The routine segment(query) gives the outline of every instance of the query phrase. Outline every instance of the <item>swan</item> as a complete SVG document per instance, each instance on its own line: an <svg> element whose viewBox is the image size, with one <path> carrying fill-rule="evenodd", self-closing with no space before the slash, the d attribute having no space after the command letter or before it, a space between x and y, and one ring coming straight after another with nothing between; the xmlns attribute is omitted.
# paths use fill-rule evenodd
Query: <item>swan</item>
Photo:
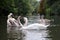
<svg viewBox="0 0 60 40"><path fill-rule="evenodd" d="M13 14L11 12L8 16L7 22L7 26L18 26L16 27L20 26L18 22L15 18L12 17Z"/></svg>
<svg viewBox="0 0 60 40"><path fill-rule="evenodd" d="M7 23L7 30L8 34L11 30L16 30L14 29L18 30L22 25L18 22L19 21L12 17L12 15L14 14L10 13L8 16Z"/></svg>
<svg viewBox="0 0 60 40"><path fill-rule="evenodd" d="M25 26L27 27L23 27L19 30L28 29L46 29L49 25L42 24L36 23L34 23L32 24Z"/></svg>
<svg viewBox="0 0 60 40"><path fill-rule="evenodd" d="M21 26L20 30L27 29L43 29L47 28L50 24L46 24L44 20L43 19L43 23L35 23L28 25L27 24L28 21L27 20L29 19L25 20L26 22L24 26L21 22L20 24L22 24L22 28ZM17 19L19 20L21 19ZM21 21L19 21L19 22L20 22ZM42 21L41 20L41 22L42 22ZM26 26L25 27L25 25L26 25Z"/></svg>

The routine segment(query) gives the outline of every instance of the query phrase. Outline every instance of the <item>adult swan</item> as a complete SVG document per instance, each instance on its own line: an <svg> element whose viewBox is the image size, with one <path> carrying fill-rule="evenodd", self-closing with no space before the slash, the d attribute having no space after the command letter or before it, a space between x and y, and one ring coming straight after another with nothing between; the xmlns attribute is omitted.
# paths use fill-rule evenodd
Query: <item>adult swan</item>
<svg viewBox="0 0 60 40"><path fill-rule="evenodd" d="M12 17L12 15L14 14L10 13L8 16L7 23L7 31L8 33L13 30L20 30L18 29L22 27L21 23L17 22L19 21Z"/></svg>
<svg viewBox="0 0 60 40"><path fill-rule="evenodd" d="M51 24L46 24L45 22L41 23L35 23L28 25L27 24L28 21L27 18L23 19L27 22L23 24L27 25L25 26L21 23L19 18L21 17L18 17L18 19L22 27L21 26L20 30L27 29L45 29ZM42 22L42 21L41 20L41 22Z"/></svg>

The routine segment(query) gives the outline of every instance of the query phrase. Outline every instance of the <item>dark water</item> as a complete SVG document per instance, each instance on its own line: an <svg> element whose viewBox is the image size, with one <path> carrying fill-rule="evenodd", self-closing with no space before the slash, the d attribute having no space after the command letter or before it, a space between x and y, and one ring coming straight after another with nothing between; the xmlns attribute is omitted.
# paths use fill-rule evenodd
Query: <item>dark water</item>
<svg viewBox="0 0 60 40"><path fill-rule="evenodd" d="M6 23L6 18L7 20L6 16L0 16L0 40L6 40L7 39L6 28L7 30Z"/></svg>
<svg viewBox="0 0 60 40"><path fill-rule="evenodd" d="M50 26L48 28L44 30L42 29L41 30L20 30L20 31L15 31L14 30L9 33L8 34L7 36L8 36L8 40L60 40L60 26L58 25L58 21L56 21L56 18L54 22L51 22L51 24L52 26ZM27 18L29 18L29 23L28 23L28 26L29 24L37 23L39 19L39 16L32 16ZM56 22L55 21L56 21ZM57 25L56 25L57 24Z"/></svg>
<svg viewBox="0 0 60 40"><path fill-rule="evenodd" d="M53 18L55 21L50 24L54 26L51 26L49 29L49 31L51 31L49 34L51 35L52 39L53 40L60 40L60 16L56 16L58 15L50 17Z"/></svg>

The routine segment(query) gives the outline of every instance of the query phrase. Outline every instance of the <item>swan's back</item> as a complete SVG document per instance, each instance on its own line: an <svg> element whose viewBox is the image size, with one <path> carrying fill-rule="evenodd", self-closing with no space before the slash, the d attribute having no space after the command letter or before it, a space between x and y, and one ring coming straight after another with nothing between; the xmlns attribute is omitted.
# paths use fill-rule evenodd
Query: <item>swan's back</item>
<svg viewBox="0 0 60 40"><path fill-rule="evenodd" d="M42 24L36 23L32 24L31 24L25 27L22 27L22 29L43 29L48 27L49 25Z"/></svg>

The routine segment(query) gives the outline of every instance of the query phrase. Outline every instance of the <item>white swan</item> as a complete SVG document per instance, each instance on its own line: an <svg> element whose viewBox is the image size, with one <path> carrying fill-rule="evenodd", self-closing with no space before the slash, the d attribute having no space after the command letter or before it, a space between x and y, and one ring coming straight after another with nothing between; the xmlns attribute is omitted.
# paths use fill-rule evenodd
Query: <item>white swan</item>
<svg viewBox="0 0 60 40"><path fill-rule="evenodd" d="M25 25L26 25L28 26L24 26L23 24L22 28L20 28L20 30L27 29L43 29L47 28L50 24L46 24L44 20L43 19L43 23L35 23L28 25L27 24L26 22ZM25 21L27 22L27 20ZM42 22L42 21L41 20L41 22Z"/></svg>
<svg viewBox="0 0 60 40"><path fill-rule="evenodd" d="M16 27L20 26L18 22L15 18L12 17L13 14L11 12L8 16L7 22L7 26L18 26Z"/></svg>
<svg viewBox="0 0 60 40"><path fill-rule="evenodd" d="M11 16L14 14L10 13L8 16L7 23L7 30L8 34L11 30L16 30L20 29L21 25L18 21L19 20L17 20Z"/></svg>
<svg viewBox="0 0 60 40"><path fill-rule="evenodd" d="M20 28L22 29L46 29L49 25L42 24L36 23L32 24L31 24L25 27Z"/></svg>

